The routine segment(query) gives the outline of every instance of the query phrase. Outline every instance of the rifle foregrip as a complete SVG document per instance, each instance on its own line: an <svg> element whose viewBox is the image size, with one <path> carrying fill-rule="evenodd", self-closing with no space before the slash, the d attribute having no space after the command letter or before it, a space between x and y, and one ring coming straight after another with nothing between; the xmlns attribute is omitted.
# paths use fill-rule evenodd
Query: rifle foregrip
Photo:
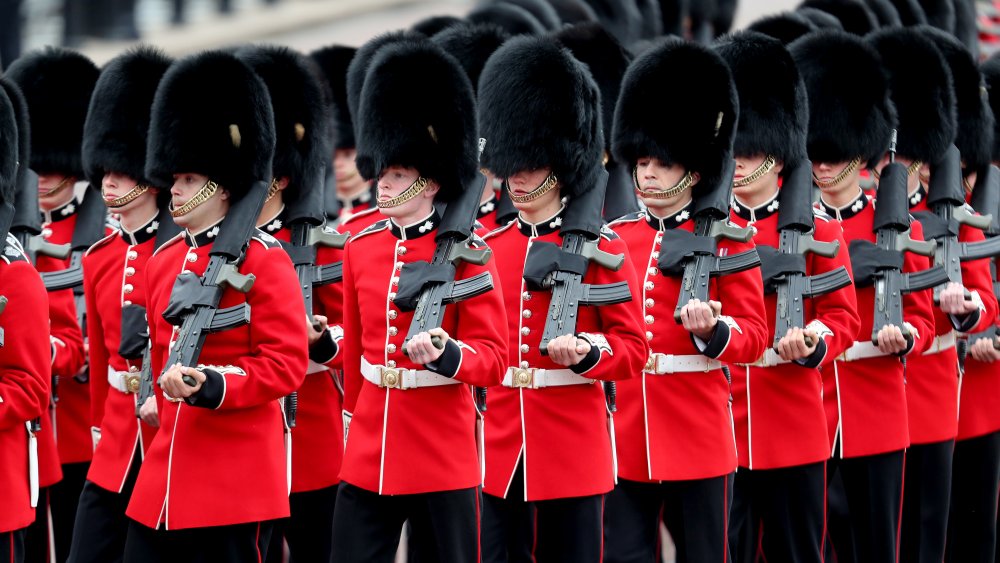
<svg viewBox="0 0 1000 563"><path fill-rule="evenodd" d="M928 240L924 241L912 239L909 235L909 231L905 233L900 233L897 238L897 246L896 250L909 252L928 257L932 257L938 244L933 240Z"/></svg>
<svg viewBox="0 0 1000 563"><path fill-rule="evenodd" d="M985 230L989 229L992 222L992 214L978 215L969 211L965 206L956 206L952 212L953 218L960 224L966 225L981 230Z"/></svg>
<svg viewBox="0 0 1000 563"><path fill-rule="evenodd" d="M840 249L840 245L839 241L817 241L810 235L804 235L799 239L800 251L804 253L808 252L826 258L832 258L836 257Z"/></svg>
<svg viewBox="0 0 1000 563"><path fill-rule="evenodd" d="M492 257L492 250L487 247L480 249L474 249L464 244L457 244L453 246L451 254L451 261L461 261L475 265L484 266L489 262Z"/></svg>

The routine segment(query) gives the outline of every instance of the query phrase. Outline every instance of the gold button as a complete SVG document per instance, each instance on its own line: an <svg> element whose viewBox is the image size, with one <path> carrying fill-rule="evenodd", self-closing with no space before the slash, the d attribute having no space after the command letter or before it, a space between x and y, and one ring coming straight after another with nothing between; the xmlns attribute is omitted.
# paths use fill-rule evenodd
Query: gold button
<svg viewBox="0 0 1000 563"><path fill-rule="evenodd" d="M645 307L648 308L652 308L654 305L654 300L649 298L647 298L644 303Z"/></svg>
<svg viewBox="0 0 1000 563"><path fill-rule="evenodd" d="M391 336L395 336L399 333L397 327L391 326L388 330L388 334Z"/></svg>
<svg viewBox="0 0 1000 563"><path fill-rule="evenodd" d="M647 272L649 276L654 276L656 275L658 270L654 267L650 267Z"/></svg>
<svg viewBox="0 0 1000 563"><path fill-rule="evenodd" d="M647 315L646 317L645 315L645 320L646 324L651 325L654 323L654 317L651 315Z"/></svg>
<svg viewBox="0 0 1000 563"><path fill-rule="evenodd" d="M125 284L123 287L123 291L127 294L132 293L134 288L131 284Z"/></svg>
<svg viewBox="0 0 1000 563"><path fill-rule="evenodd" d="M520 368L524 369L528 368L529 365L527 361L521 361L519 365Z"/></svg>
<svg viewBox="0 0 1000 563"><path fill-rule="evenodd" d="M405 255L407 252L407 248L404 246L400 246L397 251L399 255Z"/></svg>
<svg viewBox="0 0 1000 563"><path fill-rule="evenodd" d="M522 344L520 347L520 351L521 353L525 353L529 352L530 348L527 344Z"/></svg>
<svg viewBox="0 0 1000 563"><path fill-rule="evenodd" d="M653 338L653 334L654 333L646 331L646 337L647 341L651 341Z"/></svg>
<svg viewBox="0 0 1000 563"><path fill-rule="evenodd" d="M396 319L398 314L397 311L393 310L389 310L388 315L387 315L390 320Z"/></svg>
<svg viewBox="0 0 1000 563"><path fill-rule="evenodd" d="M132 267L127 267L125 270L125 276L133 276L135 273L135 269Z"/></svg>
<svg viewBox="0 0 1000 563"><path fill-rule="evenodd" d="M520 332L521 332L522 335L526 336L530 334L530 329L527 327L522 327Z"/></svg>
<svg viewBox="0 0 1000 563"><path fill-rule="evenodd" d="M385 387L395 387L398 382L398 374L393 370L387 370L383 376L383 382Z"/></svg>
<svg viewBox="0 0 1000 563"><path fill-rule="evenodd" d="M388 295L389 302L390 301L394 301L394 300L396 297L396 293L394 292L390 292Z"/></svg>
<svg viewBox="0 0 1000 563"><path fill-rule="evenodd" d="M188 262L192 263L196 262L198 258L196 254L193 253L189 253L186 258Z"/></svg>
<svg viewBox="0 0 1000 563"><path fill-rule="evenodd" d="M386 347L386 351L390 354L392 354L396 352L397 348L395 344L394 344L389 343Z"/></svg>
<svg viewBox="0 0 1000 563"><path fill-rule="evenodd" d="M522 313L523 318L527 319L531 318L532 314L533 313L529 310L524 310Z"/></svg>
<svg viewBox="0 0 1000 563"><path fill-rule="evenodd" d="M653 289L655 287L653 282L649 281L648 280L645 284L645 290L649 291Z"/></svg>
<svg viewBox="0 0 1000 563"><path fill-rule="evenodd" d="M531 298L531 293L526 291L522 293L522 300L525 301L529 301Z"/></svg>
<svg viewBox="0 0 1000 563"><path fill-rule="evenodd" d="M138 255L136 251L132 250L129 250L127 254L127 258L128 260L132 260L136 259Z"/></svg>
<svg viewBox="0 0 1000 563"><path fill-rule="evenodd" d="M387 367L391 368L395 368L396 367L396 363L394 360L391 360L387 361Z"/></svg>

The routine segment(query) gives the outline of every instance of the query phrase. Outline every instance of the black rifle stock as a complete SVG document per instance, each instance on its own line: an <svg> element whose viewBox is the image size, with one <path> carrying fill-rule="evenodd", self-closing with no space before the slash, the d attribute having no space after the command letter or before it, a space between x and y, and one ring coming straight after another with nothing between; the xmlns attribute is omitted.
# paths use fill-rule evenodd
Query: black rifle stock
<svg viewBox="0 0 1000 563"><path fill-rule="evenodd" d="M36 264L37 255L47 256L59 259L65 259L69 257L71 249L69 244L56 245L45 241L41 234L42 229L39 211L38 193L37 189L38 177L30 168L22 167L18 173L18 187L14 202L15 212L10 231L18 240L32 264Z"/></svg>

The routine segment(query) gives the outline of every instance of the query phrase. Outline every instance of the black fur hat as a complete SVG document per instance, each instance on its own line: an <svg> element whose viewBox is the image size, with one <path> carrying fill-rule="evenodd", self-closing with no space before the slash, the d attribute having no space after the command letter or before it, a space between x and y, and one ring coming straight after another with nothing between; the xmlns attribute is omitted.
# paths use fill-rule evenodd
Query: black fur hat
<svg viewBox="0 0 1000 563"><path fill-rule="evenodd" d="M754 31L774 38L786 45L807 34L817 30L817 26L798 12L783 12L761 18L753 22L746 28L750 31Z"/></svg>
<svg viewBox="0 0 1000 563"><path fill-rule="evenodd" d="M990 106L994 116L1000 115L1000 53L996 53L979 66L984 78ZM996 130L1000 127L1000 120L994 120L994 128L993 141L990 146L992 162L1000 162L1000 131Z"/></svg>
<svg viewBox="0 0 1000 563"><path fill-rule="evenodd" d="M501 3L509 4L517 6L527 11L539 21L546 30L553 30L557 29L562 25L562 21L554 8L545 0L482 0L479 5L487 5Z"/></svg>
<svg viewBox="0 0 1000 563"><path fill-rule="evenodd" d="M625 46L641 39L642 17L635 0L586 0L596 13L600 22Z"/></svg>
<svg viewBox="0 0 1000 563"><path fill-rule="evenodd" d="M361 93L367 72L374 57L381 49L396 42L407 41L417 41L428 38L424 35L415 31L399 30L380 35L373 38L361 46L356 52L347 69L346 81L347 105L351 120L355 138L360 134L361 124L358 115Z"/></svg>
<svg viewBox="0 0 1000 563"><path fill-rule="evenodd" d="M13 203L18 185L19 151L19 136L15 108L3 89L0 89L0 146L5 147L0 153L0 201Z"/></svg>
<svg viewBox="0 0 1000 563"><path fill-rule="evenodd" d="M610 150L610 130L613 122L614 108L620 92L622 80L632 58L626 49L600 24L592 23L566 27L554 36L572 53L575 58L586 65L599 88L602 102L601 121L605 139L605 149Z"/></svg>
<svg viewBox="0 0 1000 563"><path fill-rule="evenodd" d="M411 26L411 30L425 35L431 37L439 33L456 24L463 22L464 20L458 17L449 15L438 15L429 17L421 20Z"/></svg>
<svg viewBox="0 0 1000 563"><path fill-rule="evenodd" d="M153 185L160 188L168 187L173 183L155 184L145 175L146 144L154 95L172 60L159 50L151 47L141 47L120 55L105 65L95 87L85 125L82 152L84 169L91 186L100 188L105 173L111 171L123 174L142 184Z"/></svg>
<svg viewBox="0 0 1000 563"><path fill-rule="evenodd" d="M479 89L479 112L482 137L487 140L481 164L498 177L506 178L520 171L549 167L560 181L563 195L575 196L592 188L603 166L602 159L604 144L600 123L600 96L598 87L584 64L579 62L555 37L513 37L489 59L480 78Z"/></svg>
<svg viewBox="0 0 1000 563"><path fill-rule="evenodd" d="M477 173L478 140L474 94L468 78L458 62L437 45L426 38L418 41L402 41L390 44L379 51L372 61L362 90L359 117L365 124L359 131L356 164L363 178L373 180L388 167L396 165L416 168L422 176L434 180L440 185L439 200L448 201L458 196L471 182Z"/></svg>
<svg viewBox="0 0 1000 563"><path fill-rule="evenodd" d="M687 11L687 4L688 0L659 0L662 25L662 33L665 35L674 35L680 37L683 33L683 27L684 21Z"/></svg>
<svg viewBox="0 0 1000 563"><path fill-rule="evenodd" d="M467 20L474 23L494 24L500 26L512 35L538 35L546 33L547 29L541 22L528 11L519 6L502 2L477 7L466 16Z"/></svg>
<svg viewBox="0 0 1000 563"><path fill-rule="evenodd" d="M157 185L173 185L173 174L191 172L207 176L229 192L233 198L239 198L248 191L254 182L271 180L275 141L274 119L271 100L265 85L252 69L231 53L219 51L207 51L177 60L164 76L154 98L150 130L147 143L146 176Z"/></svg>
<svg viewBox="0 0 1000 563"><path fill-rule="evenodd" d="M351 47L335 45L322 48L312 52L311 56L318 66L327 82L331 99L331 111L334 145L335 149L351 149L355 147L356 141L347 99L347 70L358 49Z"/></svg>
<svg viewBox="0 0 1000 563"><path fill-rule="evenodd" d="M835 16L841 23L845 31L858 35L862 37L879 28L879 24L875 15L867 5L861 0L804 0L799 7L806 7L815 8Z"/></svg>
<svg viewBox="0 0 1000 563"><path fill-rule="evenodd" d="M880 27L897 27L902 25L899 14L893 5L889 0L867 0L867 4L869 8L876 17Z"/></svg>
<svg viewBox="0 0 1000 563"><path fill-rule="evenodd" d="M955 7L952 0L918 0L926 16L928 24L932 26L950 33L954 32L955 26Z"/></svg>
<svg viewBox="0 0 1000 563"><path fill-rule="evenodd" d="M30 166L30 153L31 147L30 124L27 105L26 101L18 86L6 77L0 76L0 92L5 95L11 104L17 129L17 139L16 143L17 153L17 159L19 163L18 172L19 178ZM13 199L7 201L13 202Z"/></svg>
<svg viewBox="0 0 1000 563"><path fill-rule="evenodd" d="M40 173L61 173L84 178L81 151L84 125L93 89L100 73L99 69L90 59L75 51L60 48L48 47L24 55L12 63L6 72L6 76L19 86L27 102L32 131L31 140L32 169Z"/></svg>
<svg viewBox="0 0 1000 563"><path fill-rule="evenodd" d="M319 70L309 57L287 47L273 46L252 46L239 49L237 56L254 70L266 86L272 102L276 142L271 174L275 178L286 177L290 180L284 196L287 201L295 201L303 189L322 189L325 175L332 158L332 149L330 127L330 111Z"/></svg>
<svg viewBox="0 0 1000 563"><path fill-rule="evenodd" d="M739 111L737 92L729 67L719 55L707 47L673 38L667 38L659 41L635 59L626 73L616 108L612 146L619 161L633 165L639 158L652 156L668 164L678 164L690 171L700 173L702 185L713 185L719 181L728 160L733 159L732 144ZM677 87L677 77L699 76L683 87Z"/></svg>
<svg viewBox="0 0 1000 563"><path fill-rule="evenodd" d="M896 122L896 112L889 95L889 82L877 51L869 44L857 36L840 31L819 31L805 36L789 45L789 50L805 83L810 111L807 145L809 158L816 163L833 163L846 162L860 156L867 163L881 159L890 144L892 131Z"/></svg>
<svg viewBox="0 0 1000 563"><path fill-rule="evenodd" d="M990 106L983 78L975 59L960 41L953 36L930 26L914 27L934 44L944 57L951 73L957 112L957 134L955 141L968 171L978 171L990 164L995 122L994 115Z"/></svg>
<svg viewBox="0 0 1000 563"><path fill-rule="evenodd" d="M793 12L800 15L815 25L817 30L829 30L844 31L844 27L838 18L822 10L808 7L799 7Z"/></svg>
<svg viewBox="0 0 1000 563"><path fill-rule="evenodd" d="M489 24L474 24L470 22L464 22L448 29L433 37L432 41L439 45L442 49L456 58L466 72L475 91L478 85L479 77L488 59L510 36L507 32L498 26Z"/></svg>
<svg viewBox="0 0 1000 563"><path fill-rule="evenodd" d="M950 70L939 50L919 31L913 28L893 28L878 31L866 39L879 53L884 67L889 78L890 94L897 110L898 122L898 136L897 151L901 156L930 163L936 161L955 140L957 125L956 104Z"/></svg>
<svg viewBox="0 0 1000 563"><path fill-rule="evenodd" d="M806 148L809 112L804 83L789 52L778 40L755 32L735 32L716 41L715 49L729 65L738 92L740 109L734 151L735 156L772 155L790 168L808 157Z"/></svg>
<svg viewBox="0 0 1000 563"><path fill-rule="evenodd" d="M919 1L920 0L889 0L893 5L899 15L902 26L910 26L927 24L927 17Z"/></svg>
<svg viewBox="0 0 1000 563"><path fill-rule="evenodd" d="M973 55L978 61L979 53L979 34L977 23L976 0L954 0L955 12L955 19L954 34L959 40Z"/></svg>
<svg viewBox="0 0 1000 563"><path fill-rule="evenodd" d="M572 24L599 21L595 12L585 0L549 0L549 4L554 8L563 24Z"/></svg>

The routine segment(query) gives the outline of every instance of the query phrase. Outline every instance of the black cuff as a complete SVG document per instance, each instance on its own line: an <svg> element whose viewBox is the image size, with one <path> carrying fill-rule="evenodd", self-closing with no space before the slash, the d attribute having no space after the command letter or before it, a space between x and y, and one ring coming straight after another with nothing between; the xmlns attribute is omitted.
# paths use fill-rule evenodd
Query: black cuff
<svg viewBox="0 0 1000 563"><path fill-rule="evenodd" d="M201 371L205 374L206 380L199 391L190 397L185 398L185 402L190 405L210 409L217 409L222 403L225 393L225 379L222 374L212 369L202 369Z"/></svg>
<svg viewBox="0 0 1000 563"><path fill-rule="evenodd" d="M582 374L595 367L600 360L601 356L601 349L597 346L592 344L589 353L578 363L568 368L576 374Z"/></svg>
<svg viewBox="0 0 1000 563"><path fill-rule="evenodd" d="M727 323L721 320L717 322L714 332L711 337L707 342L704 349L700 350L701 354L712 359L716 359L721 355L728 345L730 338L730 329ZM694 334L689 334L696 348L700 348Z"/></svg>
<svg viewBox="0 0 1000 563"><path fill-rule="evenodd" d="M907 346L904 350L895 355L899 357L903 357L907 355L914 349L915 345L915 339L912 333L905 336L904 339L906 340Z"/></svg>
<svg viewBox="0 0 1000 563"><path fill-rule="evenodd" d="M453 340L449 339L446 344L442 355L435 361L424 364L427 369L445 377L454 378L457 374L461 364L462 358L462 352L460 348Z"/></svg>
<svg viewBox="0 0 1000 563"><path fill-rule="evenodd" d="M953 328L958 331L963 333L971 331L978 324L981 317L981 309L978 309L965 315L947 315Z"/></svg>
<svg viewBox="0 0 1000 563"><path fill-rule="evenodd" d="M324 364L332 360L337 354L339 350L339 346L334 339L332 334L329 330L325 330L318 340L311 345L309 349L309 359L319 364Z"/></svg>
<svg viewBox="0 0 1000 563"><path fill-rule="evenodd" d="M794 360L794 363L807 368L818 368L827 354L827 346L824 338L819 338L819 341L813 353L807 357Z"/></svg>

